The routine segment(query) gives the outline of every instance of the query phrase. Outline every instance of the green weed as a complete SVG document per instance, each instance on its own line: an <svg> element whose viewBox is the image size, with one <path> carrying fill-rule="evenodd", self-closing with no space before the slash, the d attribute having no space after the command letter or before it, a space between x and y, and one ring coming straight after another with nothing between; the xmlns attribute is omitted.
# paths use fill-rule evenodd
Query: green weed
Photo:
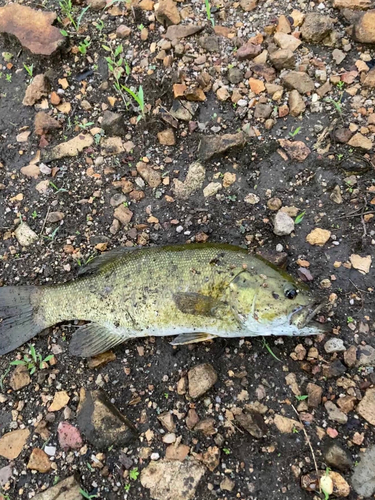
<svg viewBox="0 0 375 500"><path fill-rule="evenodd" d="M41 354L36 352L35 347L30 344L29 354L24 355L23 359L19 360L15 360L10 363L10 365L21 365L26 366L31 375L35 373L38 368L43 369L45 364L53 358L53 355L49 355L43 359Z"/></svg>

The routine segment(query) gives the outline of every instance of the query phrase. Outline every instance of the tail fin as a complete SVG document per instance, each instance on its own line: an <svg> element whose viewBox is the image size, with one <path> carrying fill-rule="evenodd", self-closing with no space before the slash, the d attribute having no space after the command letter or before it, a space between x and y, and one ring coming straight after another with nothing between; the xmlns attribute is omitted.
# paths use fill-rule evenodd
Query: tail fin
<svg viewBox="0 0 375 500"><path fill-rule="evenodd" d="M8 286L4 287L0 287L0 356L12 351L31 339L45 328L45 325L39 325L36 319L37 299L39 292L38 288L33 286Z"/></svg>

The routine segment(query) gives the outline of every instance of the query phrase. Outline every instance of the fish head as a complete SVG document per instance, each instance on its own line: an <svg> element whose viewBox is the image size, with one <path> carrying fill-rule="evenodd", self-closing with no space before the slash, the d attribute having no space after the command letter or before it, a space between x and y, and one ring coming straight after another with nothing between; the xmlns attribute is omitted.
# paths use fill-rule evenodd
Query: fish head
<svg viewBox="0 0 375 500"><path fill-rule="evenodd" d="M245 270L239 273L229 285L231 291L230 302L233 310L242 324L242 328L249 335L311 335L326 332L326 327L317 322L312 321L314 317L322 308L326 304L326 300L317 300L306 285L297 283L290 275L270 264L271 267L267 268L268 263L264 263L260 272L253 270Z"/></svg>

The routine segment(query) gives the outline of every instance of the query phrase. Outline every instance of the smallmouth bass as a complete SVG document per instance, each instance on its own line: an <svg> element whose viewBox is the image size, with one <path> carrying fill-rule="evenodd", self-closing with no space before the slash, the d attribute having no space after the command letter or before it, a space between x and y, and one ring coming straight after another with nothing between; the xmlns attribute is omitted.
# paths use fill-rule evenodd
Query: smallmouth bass
<svg viewBox="0 0 375 500"><path fill-rule="evenodd" d="M90 322L77 328L70 344L70 354L87 358L101 353L131 338L149 336L177 336L171 344L179 345L202 341L216 337L242 337L262 335L311 335L323 332L327 328L311 320L325 303L315 300L306 286L295 282L292 277L257 255L248 253L246 249L226 244L192 244L134 249L120 248L102 255L86 266L76 280L64 284L40 286L8 286L0 288L0 355L6 354L28 341L44 329L65 321L80 320Z"/></svg>

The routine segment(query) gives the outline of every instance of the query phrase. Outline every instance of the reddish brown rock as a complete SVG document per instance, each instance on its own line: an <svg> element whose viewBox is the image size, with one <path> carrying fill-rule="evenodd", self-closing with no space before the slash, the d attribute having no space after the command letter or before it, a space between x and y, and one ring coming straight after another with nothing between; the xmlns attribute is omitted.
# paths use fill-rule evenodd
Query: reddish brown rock
<svg viewBox="0 0 375 500"><path fill-rule="evenodd" d="M45 112L41 111L36 114L34 121L35 133L38 135L43 135L58 129L61 128L61 123Z"/></svg>
<svg viewBox="0 0 375 500"><path fill-rule="evenodd" d="M27 469L35 470L41 473L45 473L51 471L51 463L47 454L43 450L38 448L34 448L31 454L27 465Z"/></svg>
<svg viewBox="0 0 375 500"><path fill-rule="evenodd" d="M262 52L262 48L260 45L256 45L251 43L248 43L243 45L237 50L236 57L240 60L247 60L252 59L258 55Z"/></svg>
<svg viewBox="0 0 375 500"><path fill-rule="evenodd" d="M306 146L304 142L300 141L292 141L285 139L278 139L281 146L287 153L291 159L301 162L307 158L312 151Z"/></svg>

